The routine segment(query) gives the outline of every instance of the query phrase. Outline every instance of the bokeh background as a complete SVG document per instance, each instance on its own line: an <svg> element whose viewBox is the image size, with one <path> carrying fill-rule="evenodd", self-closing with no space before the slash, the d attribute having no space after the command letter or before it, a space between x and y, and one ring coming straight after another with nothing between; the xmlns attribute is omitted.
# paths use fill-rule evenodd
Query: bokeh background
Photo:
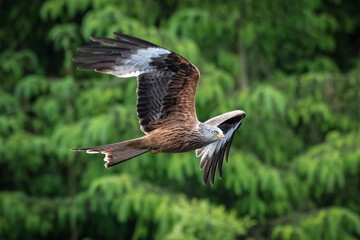
<svg viewBox="0 0 360 240"><path fill-rule="evenodd" d="M51 0L47 1L1 0L0 8L0 239L172 239L282 239L286 240L329 239L360 239L360 4L358 0L240 0L236 1L150 0L145 1L135 0ZM147 154L110 169L104 169L103 155L88 155L84 153L70 152L70 148L91 146L116 142L142 136L136 116L136 80L78 71L70 59L77 54L76 48L88 43L91 35L112 37L115 30L148 40L183 55L200 69L201 75L196 98L198 117L203 121L222 113L237 109L243 109L248 115L237 133L221 180L217 179L214 187L202 184L198 160L193 152L181 154Z"/></svg>

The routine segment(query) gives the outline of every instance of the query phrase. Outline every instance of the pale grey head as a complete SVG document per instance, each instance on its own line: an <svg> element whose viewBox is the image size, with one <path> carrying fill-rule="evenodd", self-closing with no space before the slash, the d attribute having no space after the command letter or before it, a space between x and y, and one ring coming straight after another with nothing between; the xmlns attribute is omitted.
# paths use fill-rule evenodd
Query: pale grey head
<svg viewBox="0 0 360 240"><path fill-rule="evenodd" d="M201 134L204 142L209 143L211 143L220 140L224 137L223 131L219 128L215 126L209 125L205 123L200 123L199 126L199 131Z"/></svg>

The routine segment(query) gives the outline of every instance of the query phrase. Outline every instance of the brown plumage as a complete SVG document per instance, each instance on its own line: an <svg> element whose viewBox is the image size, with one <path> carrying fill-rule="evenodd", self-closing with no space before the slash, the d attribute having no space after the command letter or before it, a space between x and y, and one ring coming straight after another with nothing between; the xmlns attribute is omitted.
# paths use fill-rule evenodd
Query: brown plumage
<svg viewBox="0 0 360 240"><path fill-rule="evenodd" d="M184 58L177 54L141 39L115 32L116 39L97 37L90 37L91 40L101 44L81 47L77 50L83 54L77 57L72 61L84 63L77 68L83 70L93 70L97 72L111 74L118 77L126 77L137 76L138 81L137 96L137 114L141 129L146 135L136 139L97 147L73 149L75 151L87 151L87 153L101 153L105 154L106 167L110 167L140 155L147 152L156 153L178 153L196 150L196 156L203 155L199 168L204 169L203 182L206 183L210 174L210 185L214 184L215 171L218 165L219 178L222 174L222 164L225 153L227 162L229 151L235 131L239 128L245 115L244 111L238 110L226 113L202 123L198 121L195 108L195 94L200 74L197 68Z"/></svg>

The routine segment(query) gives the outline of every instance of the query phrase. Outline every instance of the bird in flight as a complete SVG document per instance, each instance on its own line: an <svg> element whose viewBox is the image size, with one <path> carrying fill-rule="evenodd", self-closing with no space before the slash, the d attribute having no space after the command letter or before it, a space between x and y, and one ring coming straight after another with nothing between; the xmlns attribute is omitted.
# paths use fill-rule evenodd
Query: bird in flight
<svg viewBox="0 0 360 240"><path fill-rule="evenodd" d="M85 151L89 153L100 153L105 154L105 167L108 168L145 153L178 153L196 150L196 156L201 156L200 169L204 169L203 178L204 185L209 180L212 186L214 183L215 173L218 166L218 175L221 179L224 154L227 163L230 148L235 132L240 126L245 115L244 111L238 110L228 112L210 119L205 122L200 122L197 118L195 106L195 95L200 73L196 67L180 55L149 42L138 38L120 33L114 33L115 39L99 37L91 37L90 39L99 44L79 47L78 51L83 53L72 60L83 64L77 67L81 70L93 70L100 73L111 74L119 78L137 77L137 115L141 129L146 136L126 141L100 146L72 149L76 151Z"/></svg>

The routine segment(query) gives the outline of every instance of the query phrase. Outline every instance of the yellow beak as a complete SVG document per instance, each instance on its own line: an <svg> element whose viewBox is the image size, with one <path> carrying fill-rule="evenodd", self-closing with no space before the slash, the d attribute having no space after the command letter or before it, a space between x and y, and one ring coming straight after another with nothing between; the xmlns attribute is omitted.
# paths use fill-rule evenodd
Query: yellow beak
<svg viewBox="0 0 360 240"><path fill-rule="evenodd" d="M223 138L223 134L219 134L215 136L217 138L221 140Z"/></svg>

